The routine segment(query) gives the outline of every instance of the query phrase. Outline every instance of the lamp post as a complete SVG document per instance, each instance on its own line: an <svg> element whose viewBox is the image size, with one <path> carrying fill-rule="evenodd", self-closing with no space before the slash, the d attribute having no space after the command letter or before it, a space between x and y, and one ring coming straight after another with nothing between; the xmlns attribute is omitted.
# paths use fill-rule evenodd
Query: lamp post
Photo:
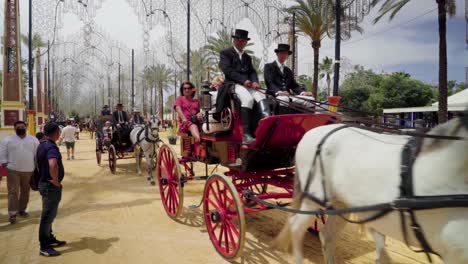
<svg viewBox="0 0 468 264"><path fill-rule="evenodd" d="M341 0L336 0L335 5L335 29L336 33L335 42L335 55L334 76L333 96L338 96L339 82L340 60L340 56L341 34Z"/></svg>
<svg viewBox="0 0 468 264"><path fill-rule="evenodd" d="M28 90L29 94L28 99L29 97L28 112L28 131L30 135L34 135L35 133L34 111L33 92L33 68L32 45L32 0L29 0L29 22L28 27L29 25L28 40L28 76L28 84L29 88Z"/></svg>
<svg viewBox="0 0 468 264"><path fill-rule="evenodd" d="M190 4L190 0L187 0L187 80L190 80L190 42Z"/></svg>
<svg viewBox="0 0 468 264"><path fill-rule="evenodd" d="M134 85L134 49L132 49L132 82L131 86L132 92L132 111L135 106L135 102Z"/></svg>

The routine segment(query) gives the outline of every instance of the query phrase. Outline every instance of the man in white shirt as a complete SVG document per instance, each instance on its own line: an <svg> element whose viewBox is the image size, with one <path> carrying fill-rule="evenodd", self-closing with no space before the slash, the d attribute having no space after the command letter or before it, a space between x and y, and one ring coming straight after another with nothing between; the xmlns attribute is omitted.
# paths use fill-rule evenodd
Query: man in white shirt
<svg viewBox="0 0 468 264"><path fill-rule="evenodd" d="M67 160L70 160L70 149L71 151L71 159L74 159L75 145L75 134L78 130L76 127L72 126L72 122L68 120L67 125L67 126L63 129L61 134L61 138L65 143L67 150Z"/></svg>
<svg viewBox="0 0 468 264"><path fill-rule="evenodd" d="M6 169L8 196L8 206L9 220L11 224L15 224L17 214L22 217L28 217L29 215L26 211L29 199L30 186L29 182L35 168L35 160L36 152L39 142L35 137L26 134L26 124L22 121L17 121L14 126L16 135L11 135L6 137L0 146L0 163L7 168Z"/></svg>

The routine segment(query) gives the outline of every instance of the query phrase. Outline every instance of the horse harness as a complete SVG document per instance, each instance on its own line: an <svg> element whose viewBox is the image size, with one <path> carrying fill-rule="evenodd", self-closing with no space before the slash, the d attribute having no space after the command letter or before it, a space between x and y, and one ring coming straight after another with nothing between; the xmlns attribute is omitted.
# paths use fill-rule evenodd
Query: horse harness
<svg viewBox="0 0 468 264"><path fill-rule="evenodd" d="M159 137L155 139L150 139L149 136L149 131L150 129L148 125L147 125L141 129L140 130L137 134L137 142L134 144L138 144L140 143L144 140L148 142L148 143L155 144L160 141ZM141 137L144 131L144 137Z"/></svg>
<svg viewBox="0 0 468 264"><path fill-rule="evenodd" d="M413 166L419 152L423 138L418 138L412 137L405 145L402 152L401 161L401 173L400 171L401 182L399 187L400 191L400 197L390 203L383 203L374 205L340 209L335 209L328 198L325 177L322 155L323 146L327 139L333 134L345 128L354 127L349 125L344 125L331 130L318 144L312 167L316 167L317 161L322 174L322 184L324 199L322 200L306 192L310 186L312 179L312 174L308 178L301 199L306 197L325 208L325 210L319 210L312 212L308 212L297 210L289 210L299 213L322 215L326 214L331 215L338 215L346 221L352 223L361 224L378 219L395 210L400 211L401 226L405 243L415 252L419 253L424 252L430 263L433 263L429 253L438 254L432 249L427 240L420 225L418 223L414 211L418 210L462 207L468 207L468 195L447 195L425 196L418 196L414 195L413 184ZM412 249L409 244L407 226L407 217L409 217L411 228L422 249L418 250ZM356 221L345 218L342 214L353 213L371 212L369 211L379 211L365 219Z"/></svg>

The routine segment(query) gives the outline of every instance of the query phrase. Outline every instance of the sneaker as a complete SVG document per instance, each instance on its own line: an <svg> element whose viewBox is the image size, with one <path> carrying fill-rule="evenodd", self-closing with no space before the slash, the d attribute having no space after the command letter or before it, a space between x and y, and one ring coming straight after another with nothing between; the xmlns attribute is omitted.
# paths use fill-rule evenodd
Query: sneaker
<svg viewBox="0 0 468 264"><path fill-rule="evenodd" d="M52 257L53 257L61 255L61 253L57 251L53 248L52 247L48 247L46 248L41 248L39 253L41 256Z"/></svg>
<svg viewBox="0 0 468 264"><path fill-rule="evenodd" d="M25 212L26 211L21 211L20 213L19 211L19 216L22 217L26 218L29 217L29 213Z"/></svg>
<svg viewBox="0 0 468 264"><path fill-rule="evenodd" d="M70 157L67 157L67 160L70 160Z"/></svg>
<svg viewBox="0 0 468 264"><path fill-rule="evenodd" d="M56 237L52 235L51 238L49 245L53 247L61 247L67 244L66 241L61 241L56 239Z"/></svg>
<svg viewBox="0 0 468 264"><path fill-rule="evenodd" d="M11 225L12 225L16 224L17 220L16 219L16 215L13 215L9 217L9 221Z"/></svg>
<svg viewBox="0 0 468 264"><path fill-rule="evenodd" d="M71 158L73 161L75 159L73 155Z"/></svg>

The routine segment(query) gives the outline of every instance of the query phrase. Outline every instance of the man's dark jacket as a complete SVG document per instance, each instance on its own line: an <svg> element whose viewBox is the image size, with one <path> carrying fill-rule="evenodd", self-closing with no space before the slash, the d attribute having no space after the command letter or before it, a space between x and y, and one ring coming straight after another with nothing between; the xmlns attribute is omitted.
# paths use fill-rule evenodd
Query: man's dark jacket
<svg viewBox="0 0 468 264"><path fill-rule="evenodd" d="M220 54L220 61L219 65L225 76L226 81L230 81L242 85L247 80L258 83L258 77L255 68L253 67L252 58L248 54L244 52L242 56L242 61L233 46L232 47L222 50Z"/></svg>
<svg viewBox="0 0 468 264"><path fill-rule="evenodd" d="M118 124L119 122L119 118L118 111L114 111L113 114L113 120L114 124ZM120 111L122 112L123 121L126 122L128 122L127 115L128 114L124 111Z"/></svg>
<svg viewBox="0 0 468 264"><path fill-rule="evenodd" d="M282 91L286 91L292 94L299 95L306 90L302 87L295 81L293 71L285 65L283 69L283 74L281 71L276 61L271 62L273 63L267 63L264 68L264 75L265 83L267 87L267 93L271 95L275 96L277 92Z"/></svg>
<svg viewBox="0 0 468 264"><path fill-rule="evenodd" d="M133 115L133 123L136 124L144 124L144 120L142 116L138 115L137 117L137 115Z"/></svg>

